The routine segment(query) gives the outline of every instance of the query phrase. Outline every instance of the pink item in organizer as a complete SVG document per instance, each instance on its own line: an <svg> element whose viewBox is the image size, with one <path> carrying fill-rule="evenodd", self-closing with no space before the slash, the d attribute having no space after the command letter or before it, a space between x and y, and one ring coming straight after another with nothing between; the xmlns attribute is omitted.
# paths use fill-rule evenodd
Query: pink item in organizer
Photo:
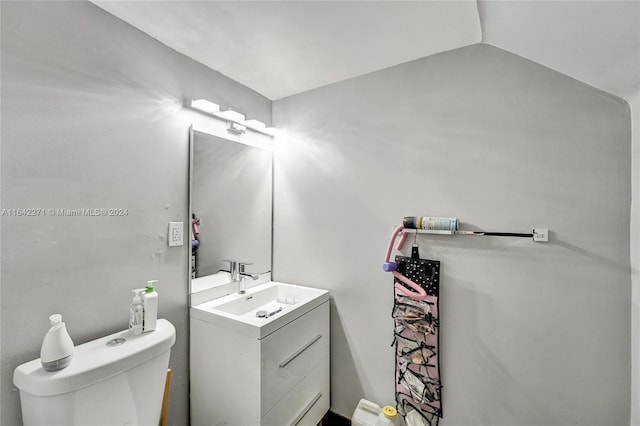
<svg viewBox="0 0 640 426"><path fill-rule="evenodd" d="M413 281L397 271L397 264L394 262L390 262L390 258L394 243L398 235L401 234L401 239L397 249L400 250L406 238L406 234L401 231L405 228L401 225L394 229L387 248L383 265L383 270L391 273L395 278L412 289L409 289L399 283L395 283L394 288L409 297L410 297L416 300L424 300L426 296L426 291Z"/></svg>

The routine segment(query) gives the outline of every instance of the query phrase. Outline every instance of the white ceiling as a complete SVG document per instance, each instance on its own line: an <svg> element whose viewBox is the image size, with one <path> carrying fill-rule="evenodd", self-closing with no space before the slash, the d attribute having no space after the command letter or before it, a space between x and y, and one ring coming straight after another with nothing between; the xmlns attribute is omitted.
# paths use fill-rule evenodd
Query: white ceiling
<svg viewBox="0 0 640 426"><path fill-rule="evenodd" d="M479 7L485 42L532 60L599 88L627 99L640 90L640 1L479 1Z"/></svg>
<svg viewBox="0 0 640 426"><path fill-rule="evenodd" d="M640 1L477 1L141 1L92 0L95 4L176 50L274 100L447 50L483 41L543 64L594 86L623 97L629 97L640 90Z"/></svg>
<svg viewBox="0 0 640 426"><path fill-rule="evenodd" d="M251 88L273 100L447 50L478 42L482 39L476 1L449 2L296 1L199 1L195 2L111 1L95 0L95 4L143 31L170 47Z"/></svg>

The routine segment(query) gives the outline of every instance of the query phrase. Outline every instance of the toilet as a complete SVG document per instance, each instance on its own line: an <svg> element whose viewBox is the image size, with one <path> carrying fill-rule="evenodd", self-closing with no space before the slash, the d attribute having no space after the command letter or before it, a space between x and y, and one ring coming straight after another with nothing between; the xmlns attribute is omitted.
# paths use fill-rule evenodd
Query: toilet
<svg viewBox="0 0 640 426"><path fill-rule="evenodd" d="M174 326L167 320L159 319L155 331L132 337L127 330L94 340L75 347L73 359L67 368L53 372L45 372L38 358L15 368L13 380L20 393L24 426L66 426L70 425L85 426L114 426L118 425L143 426L157 426L160 419L164 388L171 347L175 341L176 334Z"/></svg>

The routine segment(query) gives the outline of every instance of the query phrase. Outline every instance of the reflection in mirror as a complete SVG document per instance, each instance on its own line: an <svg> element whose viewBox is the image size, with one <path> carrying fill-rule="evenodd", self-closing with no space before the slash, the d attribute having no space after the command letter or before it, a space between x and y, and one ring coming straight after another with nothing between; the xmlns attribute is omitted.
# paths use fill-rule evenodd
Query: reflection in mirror
<svg viewBox="0 0 640 426"><path fill-rule="evenodd" d="M261 274L271 271L272 200L272 154L270 150L244 144L194 130L192 142L190 196L192 223L192 238L197 240L192 245L191 270L192 284L192 292L198 291L195 282L204 277L212 277L219 285L229 282L229 274L217 274L221 270L229 270L228 260L250 263L246 268L247 274Z"/></svg>

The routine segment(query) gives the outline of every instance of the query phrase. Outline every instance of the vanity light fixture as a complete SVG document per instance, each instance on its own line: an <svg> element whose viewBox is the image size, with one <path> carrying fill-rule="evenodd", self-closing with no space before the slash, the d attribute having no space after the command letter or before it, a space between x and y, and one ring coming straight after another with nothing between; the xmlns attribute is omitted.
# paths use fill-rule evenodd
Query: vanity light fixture
<svg viewBox="0 0 640 426"><path fill-rule="evenodd" d="M198 110L227 121L227 132L237 135L245 133L247 128L265 134L272 136L276 136L277 129L270 127L266 127L266 124L258 120L252 119L247 120L245 115L231 109L221 111L219 105L205 99L191 100L191 107Z"/></svg>
<svg viewBox="0 0 640 426"><path fill-rule="evenodd" d="M246 119L245 115L232 110L233 109L228 109L228 110L217 112L212 115L225 119L227 122L227 132L228 132L234 135L239 136L246 132L246 127L244 124Z"/></svg>
<svg viewBox="0 0 640 426"><path fill-rule="evenodd" d="M237 122L235 123L243 124L246 118L245 115L231 109L228 109L228 110L216 112L212 114L228 121Z"/></svg>
<svg viewBox="0 0 640 426"><path fill-rule="evenodd" d="M258 120L253 119L249 120L245 120L242 124L251 129L268 135L275 136L277 131L277 129L273 127L266 127L266 124Z"/></svg>
<svg viewBox="0 0 640 426"><path fill-rule="evenodd" d="M227 131L235 135L241 135L245 133L247 127L238 123L232 121L228 121L228 124Z"/></svg>
<svg viewBox="0 0 640 426"><path fill-rule="evenodd" d="M192 100L191 107L202 111L211 114L215 114L220 110L219 105L209 101L205 99L200 99L196 100Z"/></svg>
<svg viewBox="0 0 640 426"><path fill-rule="evenodd" d="M260 132L265 132L266 127L265 123L262 122L258 120L252 119L248 120L245 120L243 124L247 127Z"/></svg>

